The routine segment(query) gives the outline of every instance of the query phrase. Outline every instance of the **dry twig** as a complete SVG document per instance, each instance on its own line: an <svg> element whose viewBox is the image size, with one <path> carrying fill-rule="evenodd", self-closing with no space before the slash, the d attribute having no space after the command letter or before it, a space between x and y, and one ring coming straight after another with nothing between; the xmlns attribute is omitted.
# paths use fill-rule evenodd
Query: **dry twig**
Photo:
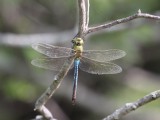
<svg viewBox="0 0 160 120"><path fill-rule="evenodd" d="M122 23L128 22L134 19L139 18L145 18L157 20L160 20L160 17L144 13L142 13L139 9L137 13L131 16L113 21L112 22L97 26L93 27L88 27L89 21L89 0L76 0L78 1L79 13L79 30L77 35L75 36L83 38L90 33L99 31L119 24ZM48 120L52 120L54 119L52 115L46 107L44 106L45 104L59 86L61 82L67 73L72 63L74 58L69 58L71 59L66 60L63 67L56 77L52 84L50 86L42 95L37 101L35 105L35 110L37 110ZM145 104L154 100L160 97L160 91L156 91L152 93L139 100L136 102L127 104L123 107L117 110L112 114L104 119L105 120L113 120L121 118L121 117L130 112Z"/></svg>
<svg viewBox="0 0 160 120"><path fill-rule="evenodd" d="M88 29L85 34L89 34L90 33L99 31L104 29L109 28L116 25L123 23L125 23L138 18L146 18L156 20L160 20L160 16L151 15L146 13L142 13L140 9L139 9L137 13L133 15L129 16L125 18L115 20L111 22L97 26L88 28Z"/></svg>
<svg viewBox="0 0 160 120"><path fill-rule="evenodd" d="M155 91L147 95L140 99L135 102L131 103L126 103L126 105L118 109L110 115L103 119L104 120L117 120L121 118L132 111L133 111L144 105L157 99L160 98L160 90L156 90L158 91Z"/></svg>
<svg viewBox="0 0 160 120"><path fill-rule="evenodd" d="M39 111L47 120L51 120L54 119L52 115L48 109L44 106L45 104L51 97L54 93L59 87L63 79L66 75L68 72L70 68L73 63L74 57L69 57L66 61L63 66L59 72L55 77L53 82L52 83L40 97L36 102L35 106L35 110Z"/></svg>

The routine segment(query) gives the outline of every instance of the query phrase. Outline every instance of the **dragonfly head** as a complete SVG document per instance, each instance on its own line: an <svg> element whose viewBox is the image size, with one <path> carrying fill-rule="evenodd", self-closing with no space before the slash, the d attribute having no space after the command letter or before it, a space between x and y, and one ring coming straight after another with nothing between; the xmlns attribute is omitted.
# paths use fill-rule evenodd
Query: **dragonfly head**
<svg viewBox="0 0 160 120"><path fill-rule="evenodd" d="M82 46L84 44L83 39L79 38L76 38L72 40L73 47L74 45L78 46Z"/></svg>
<svg viewBox="0 0 160 120"><path fill-rule="evenodd" d="M82 52L83 50L83 43L84 45L83 39L79 38L76 38L72 40L72 44L73 44L72 48L76 51L78 51Z"/></svg>

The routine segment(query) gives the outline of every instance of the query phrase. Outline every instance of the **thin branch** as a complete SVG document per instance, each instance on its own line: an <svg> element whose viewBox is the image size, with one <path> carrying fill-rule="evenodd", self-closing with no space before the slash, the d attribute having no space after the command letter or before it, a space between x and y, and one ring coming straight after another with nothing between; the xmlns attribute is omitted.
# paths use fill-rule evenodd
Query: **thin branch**
<svg viewBox="0 0 160 120"><path fill-rule="evenodd" d="M94 32L107 28L111 27L118 24L130 21L134 19L142 17L144 18L157 19L158 19L159 21L160 17L142 13L141 12L140 10L135 14L131 16L124 18L116 20L107 24L102 25L94 27L88 29L89 19L89 0L85 1L86 0L78 0L79 14L79 28L77 36L82 38L86 35L92 32ZM61 82L66 75L70 67L73 63L74 57L71 57L67 59L63 66L61 70L55 78L53 82L50 86L42 95L37 101L35 105L35 110L37 110L48 120L52 120L54 119L52 115L48 109L44 106L45 104L51 97L60 85ZM113 119L118 118L128 113L133 110L137 109L140 106L150 101L159 97L160 95L160 94L156 92L157 93L152 93L152 94L147 96L142 99L138 100L138 102L127 104L126 106L115 112L115 116L113 113ZM112 120L112 114L111 117L109 116L103 120ZM87 8L87 13L86 11Z"/></svg>
<svg viewBox="0 0 160 120"><path fill-rule="evenodd" d="M48 109L44 106L45 104L51 97L54 93L59 87L64 77L65 77L69 70L72 64L73 64L74 56L73 57L69 57L65 62L59 73L56 75L54 81L52 83L40 97L36 102L35 106L35 110L37 110L48 120L52 119L51 118L53 119L51 114Z"/></svg>
<svg viewBox="0 0 160 120"><path fill-rule="evenodd" d="M97 26L93 27L91 27L87 30L85 34L87 35L88 34L92 32L96 32L104 29L109 28L113 26L118 25L118 24L128 22L134 19L139 18L146 18L156 20L160 20L160 16L156 16L145 13L142 13L141 10L138 10L138 12L136 14L129 16L125 18L115 20L111 22Z"/></svg>
<svg viewBox="0 0 160 120"><path fill-rule="evenodd" d="M45 106L41 106L41 107L42 108L38 109L39 113L40 111L43 116L41 119L43 120L47 119L48 120L57 120L54 118L53 117L51 113Z"/></svg>
<svg viewBox="0 0 160 120"><path fill-rule="evenodd" d="M61 70L56 76L53 82L47 89L40 97L36 102L35 106L35 110L38 110L47 120L51 120L54 119L52 115L48 109L44 106L45 104L51 97L57 89L60 86L61 82L66 75L68 73L69 69L73 63L73 61L75 57L75 56L68 58L65 62L62 68L61 69ZM78 0L79 12L79 31L77 35L79 37L83 37L84 35L86 23L86 11L85 0Z"/></svg>
<svg viewBox="0 0 160 120"><path fill-rule="evenodd" d="M85 35L83 35L85 31L86 23L86 9L85 0L78 0L79 14L79 28L78 32L77 37L82 37Z"/></svg>
<svg viewBox="0 0 160 120"><path fill-rule="evenodd" d="M126 105L118 109L113 113L102 120L117 120L121 118L132 111L133 111L144 105L157 99L160 98L160 90L156 90L158 91L155 91L147 95L140 99L135 102L131 103L126 103Z"/></svg>
<svg viewBox="0 0 160 120"><path fill-rule="evenodd" d="M89 21L89 11L90 5L89 0L86 0L86 31L88 29Z"/></svg>

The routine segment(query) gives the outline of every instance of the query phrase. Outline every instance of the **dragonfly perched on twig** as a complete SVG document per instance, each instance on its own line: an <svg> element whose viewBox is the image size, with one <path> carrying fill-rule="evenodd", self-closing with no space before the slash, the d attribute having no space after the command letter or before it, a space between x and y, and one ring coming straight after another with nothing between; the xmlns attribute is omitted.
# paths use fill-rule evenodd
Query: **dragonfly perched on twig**
<svg viewBox="0 0 160 120"><path fill-rule="evenodd" d="M72 40L72 48L61 47L49 45L47 44L37 43L39 44L33 44L32 47L37 51L47 56L46 58L32 60L32 64L39 67L56 71L59 71L62 67L66 59L70 57L74 58L74 80L73 85L72 102L74 105L76 98L77 85L78 77L78 68L86 72L94 74L114 74L119 73L123 70L119 66L110 62L110 61L118 59L124 56L125 56L126 53L124 51L116 49L104 50L83 50L83 43L84 45L83 39L79 38L76 38Z"/></svg>

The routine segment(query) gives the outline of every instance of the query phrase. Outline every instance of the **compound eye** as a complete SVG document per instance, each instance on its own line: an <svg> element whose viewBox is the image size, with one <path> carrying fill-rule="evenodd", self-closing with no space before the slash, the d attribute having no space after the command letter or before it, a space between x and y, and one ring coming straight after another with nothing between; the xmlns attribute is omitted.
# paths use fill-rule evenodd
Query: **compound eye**
<svg viewBox="0 0 160 120"><path fill-rule="evenodd" d="M80 46L80 45L79 41L76 45L79 46Z"/></svg>
<svg viewBox="0 0 160 120"><path fill-rule="evenodd" d="M75 43L75 41L73 40L70 42Z"/></svg>

